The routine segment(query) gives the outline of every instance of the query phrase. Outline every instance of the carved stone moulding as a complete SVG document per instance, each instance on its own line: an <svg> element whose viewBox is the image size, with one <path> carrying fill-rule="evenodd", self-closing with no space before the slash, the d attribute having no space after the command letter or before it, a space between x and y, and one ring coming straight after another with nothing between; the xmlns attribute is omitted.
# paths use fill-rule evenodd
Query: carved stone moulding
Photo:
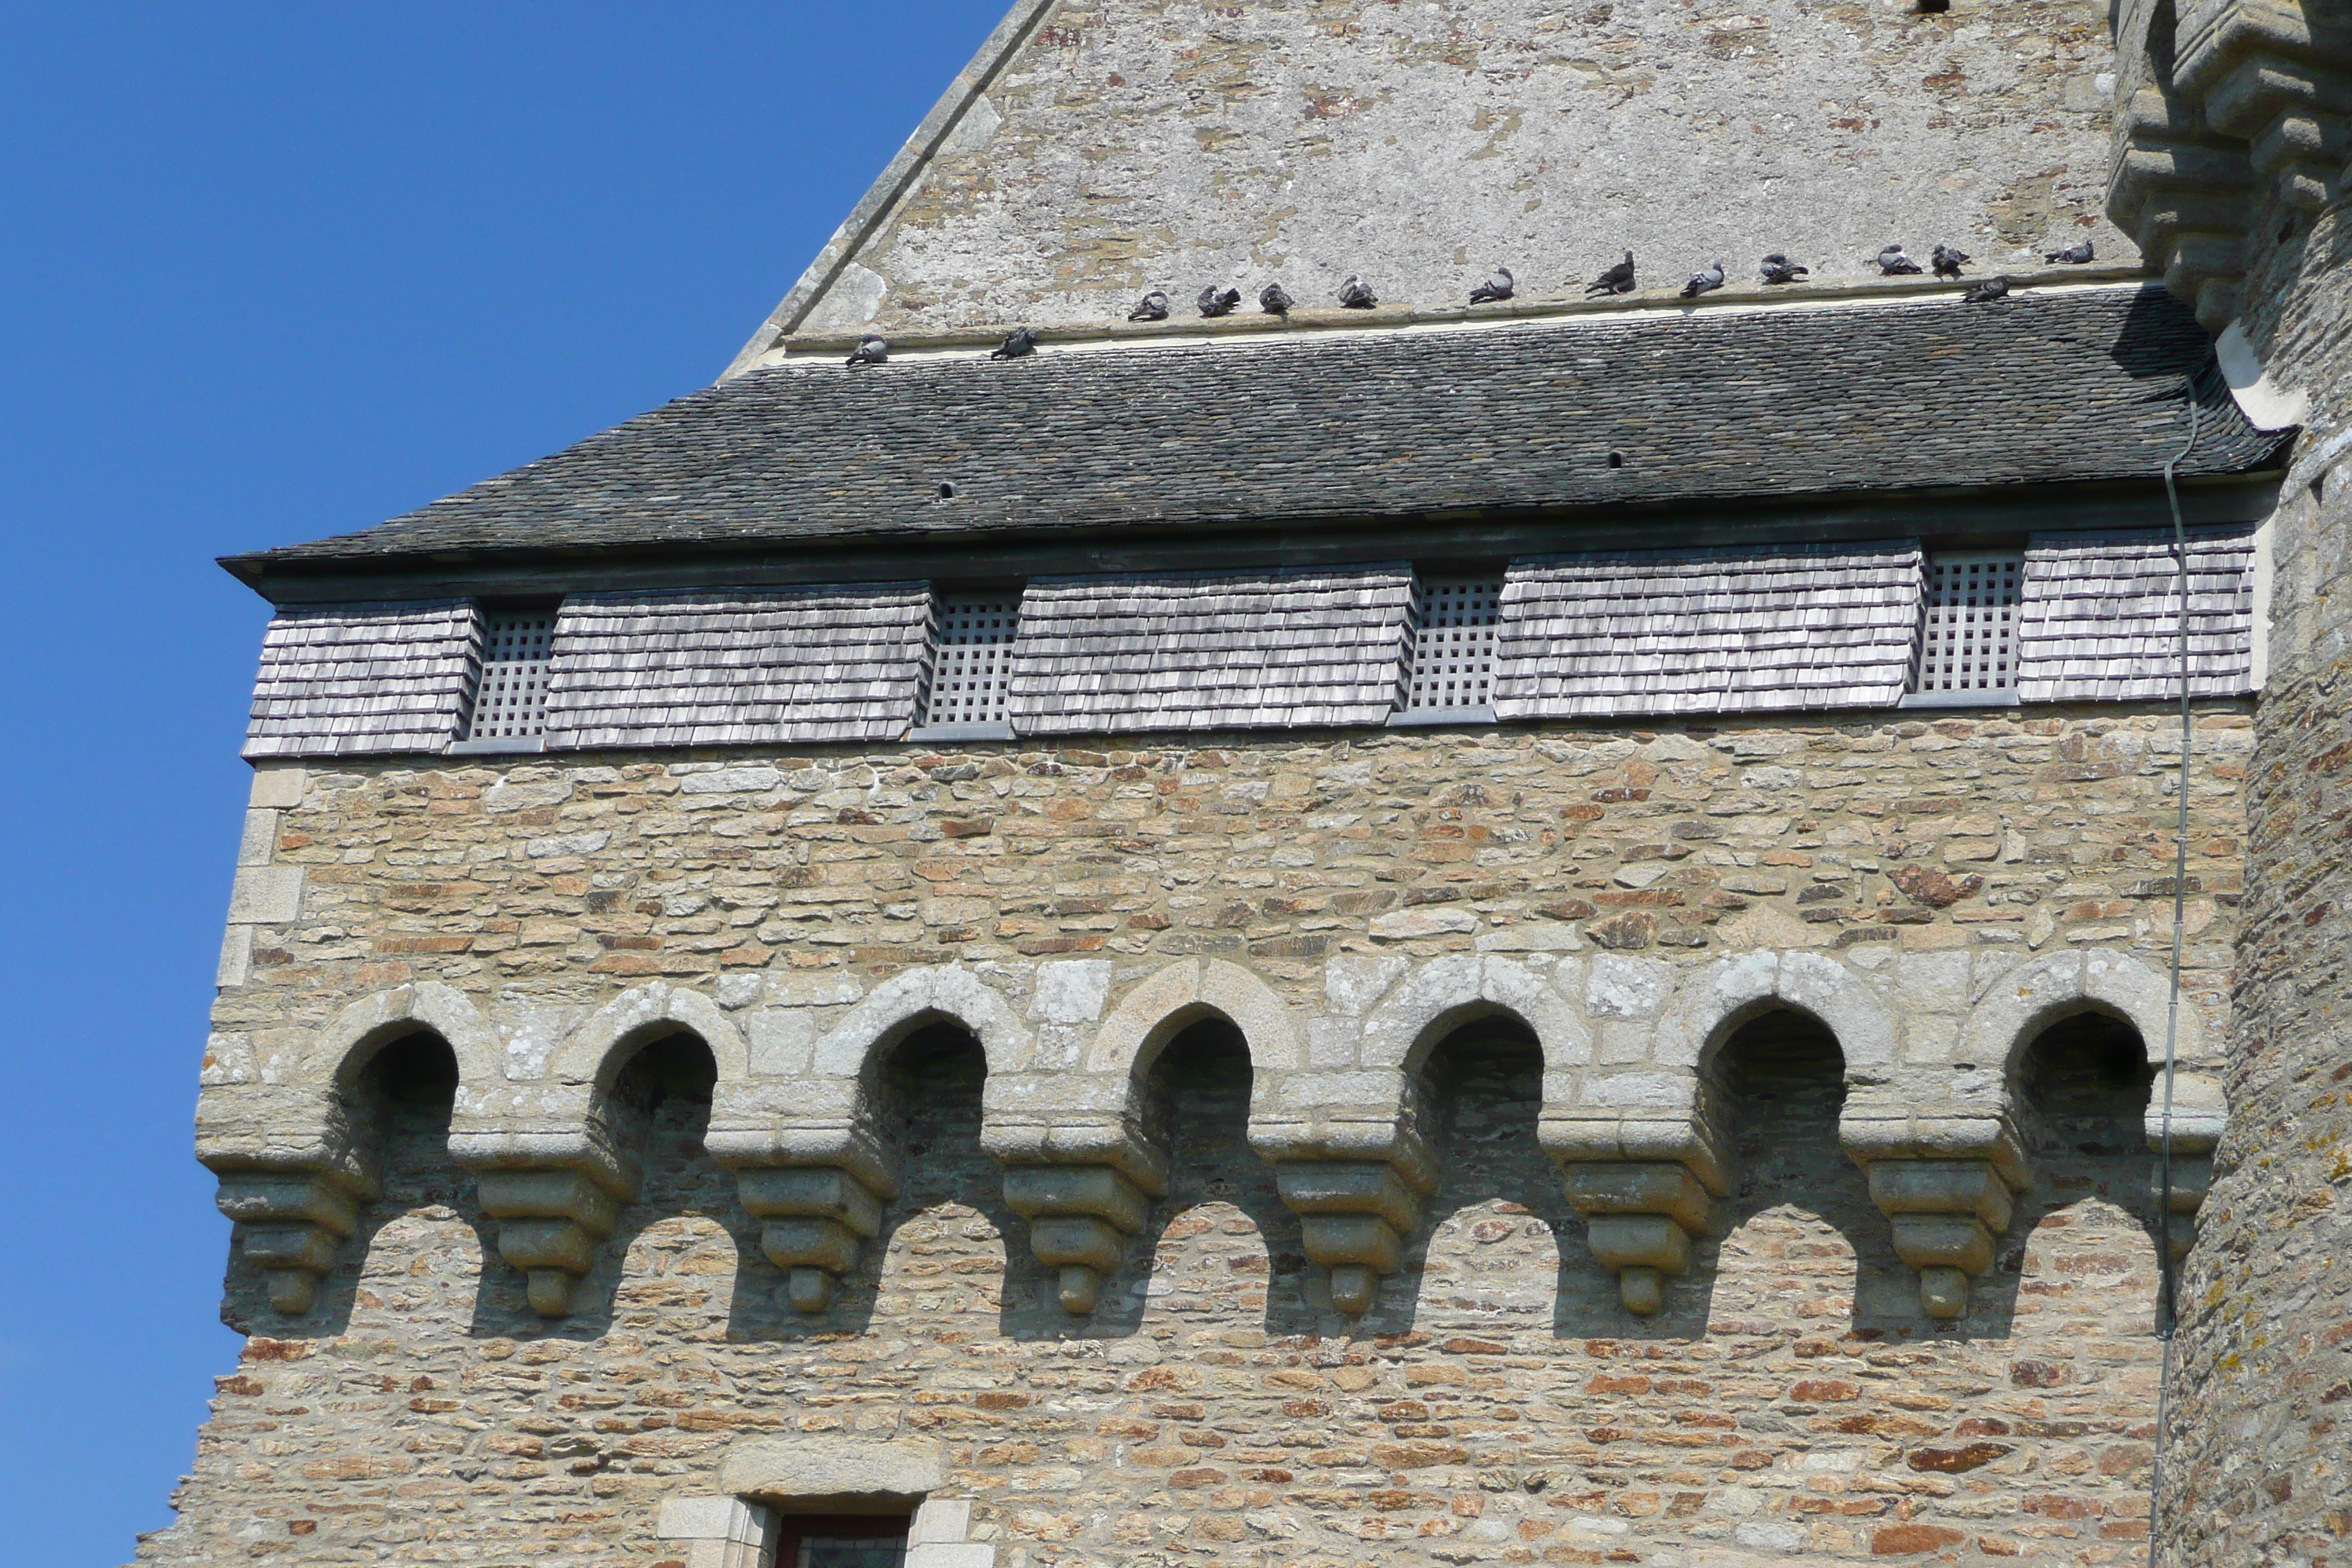
<svg viewBox="0 0 2352 1568"><path fill-rule="evenodd" d="M250 1262L264 1271L272 1309L286 1316L300 1316L312 1307L320 1280L332 1269L341 1243L357 1229L360 1207L378 1195L373 1181L356 1173L329 1169L219 1169L218 1208L236 1224L236 1239Z"/></svg>
<svg viewBox="0 0 2352 1568"><path fill-rule="evenodd" d="M1144 1228L1152 1198L1165 1192L1164 1182L1147 1189L1110 1164L1013 1167L1004 1173L1006 1205L1028 1221L1033 1251L1039 1262L1056 1271L1056 1298L1063 1310L1074 1315L1091 1313L1098 1303L1103 1279L1118 1268L1129 1239Z"/></svg>
<svg viewBox="0 0 2352 1568"><path fill-rule="evenodd" d="M572 1311L574 1285L593 1268L604 1241L613 1234L621 1205L635 1195L641 1175L636 1162L615 1149L605 1129L593 1121L520 1131L453 1125L450 1155L474 1175L481 1207L499 1223L498 1244L501 1258L525 1275L529 1303L542 1317L562 1318Z"/></svg>
<svg viewBox="0 0 2352 1568"><path fill-rule="evenodd" d="M1690 1112L1660 1118L1548 1118L1541 1126L1543 1146L1562 1170L1568 1201L1586 1218L1588 1245L1598 1261L1616 1275L1623 1305L1636 1316L1648 1317L1663 1310L1667 1281L1688 1272L1693 1259L1692 1242L1706 1234L1713 1198L1729 1194L1728 1160L1696 1106L1696 1083Z"/></svg>
<svg viewBox="0 0 2352 1568"><path fill-rule="evenodd" d="M2221 1080L2215 1074L2183 1070L2174 1074L2170 1121L2169 1240L2174 1263L2184 1260L2195 1238L2198 1217L2214 1178L2214 1154L2226 1125L2227 1110ZM2167 1143L2163 1081L2160 1076L2143 1122L2147 1147L2151 1155L2150 1189L2152 1198L2160 1205L2166 1201L2163 1157Z"/></svg>
<svg viewBox="0 0 2352 1568"><path fill-rule="evenodd" d="M1895 1252L1919 1273L1921 1308L1929 1318L1947 1322L1967 1315L1970 1280L1992 1268L1996 1242L2013 1218L2013 1196L2031 1184L2021 1142L2005 1117L1980 1115L1927 1117L1849 1115L1841 1120L1841 1136L1847 1152L1865 1172L1873 1201L1890 1222Z"/></svg>
<svg viewBox="0 0 2352 1568"><path fill-rule="evenodd" d="M761 1254L786 1276L785 1296L792 1308L805 1314L822 1313L832 1304L842 1279L857 1269L863 1243L879 1235L883 1207L899 1193L896 1157L862 1118L846 1117L812 1124L729 1124L731 1107L723 1093L703 1142L715 1162L734 1172L744 1209L761 1223Z"/></svg>

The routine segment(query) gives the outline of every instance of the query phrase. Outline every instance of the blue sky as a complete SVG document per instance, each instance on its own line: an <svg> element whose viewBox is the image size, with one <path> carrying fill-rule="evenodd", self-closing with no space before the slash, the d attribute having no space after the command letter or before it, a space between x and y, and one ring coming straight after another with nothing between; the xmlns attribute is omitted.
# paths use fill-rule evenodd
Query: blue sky
<svg viewBox="0 0 2352 1568"><path fill-rule="evenodd" d="M10 608L0 623L5 898L0 898L0 1035L9 1086L0 1114L0 1559L61 1567L128 1562L135 1533L164 1525L215 1374L231 1372L237 1344L215 1316L228 1229L189 1150L195 1076L247 771L236 757L265 607L211 563L215 555L362 527L552 449L714 378L1000 16L1007 0L868 0L864 4L395 5L16 5L0 16L0 530Z"/></svg>

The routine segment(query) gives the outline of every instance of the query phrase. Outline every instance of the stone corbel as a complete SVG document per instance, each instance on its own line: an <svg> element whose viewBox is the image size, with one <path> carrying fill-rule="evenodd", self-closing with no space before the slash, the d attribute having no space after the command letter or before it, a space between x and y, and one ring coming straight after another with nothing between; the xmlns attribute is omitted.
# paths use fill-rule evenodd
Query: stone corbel
<svg viewBox="0 0 2352 1568"><path fill-rule="evenodd" d="M235 1243L265 1275L272 1309L285 1316L300 1316L312 1307L320 1280L332 1269L341 1242L357 1230L361 1207L381 1196L379 1174L366 1139L355 1134L341 1100L319 1101L280 1089L207 1089L199 1109L198 1159L218 1177L217 1206L236 1225Z"/></svg>
<svg viewBox="0 0 2352 1568"><path fill-rule="evenodd" d="M2198 101L2206 120L2218 131L2248 142L2252 167L2273 183L2283 203L2307 211L2320 211L2342 195L2346 115L2352 112L2352 25L2338 6L2313 4L2244 4L2216 5L2202 24L2182 40L2173 79L2181 93Z"/></svg>
<svg viewBox="0 0 2352 1568"><path fill-rule="evenodd" d="M1663 1309L1666 1281L1690 1270L1693 1240L1706 1234L1713 1197L1729 1194L1729 1157L1700 1114L1654 1120L1605 1115L1547 1114L1539 1126L1542 1145L1562 1170L1569 1202L1586 1218L1589 1245L1597 1260L1617 1276L1622 1304L1636 1316L1647 1317Z"/></svg>
<svg viewBox="0 0 2352 1568"><path fill-rule="evenodd" d="M2020 1141L2004 1117L1982 1115L1932 1117L1850 1112L1841 1119L1841 1139L1848 1153L1865 1171L1873 1201L1889 1219L1895 1250L1904 1261L1919 1271L1921 1308L1932 1319L1948 1321L1966 1316L1970 1279L1992 1268L1995 1242L2011 1223L2014 1195L2032 1184Z"/></svg>
<svg viewBox="0 0 2352 1568"><path fill-rule="evenodd" d="M1384 1161L1284 1161L1276 1165L1277 1186L1284 1202L1300 1217L1303 1249L1311 1262L1328 1271L1330 1299L1339 1311L1358 1318L1376 1304L1381 1279L1400 1268L1403 1243L1420 1224L1422 1200L1435 1188L1433 1166L1423 1157Z"/></svg>
<svg viewBox="0 0 2352 1568"><path fill-rule="evenodd" d="M801 1313L820 1314L831 1305L842 1279L856 1271L863 1243L879 1235L883 1209L898 1193L896 1155L850 1099L843 1099L835 1115L795 1121L778 1120L771 1108L743 1102L751 1089L722 1087L703 1143L716 1162L735 1173L745 1210L761 1221L761 1254L785 1275L789 1303ZM837 1087L845 1097L855 1092L847 1081Z"/></svg>
<svg viewBox="0 0 2352 1568"><path fill-rule="evenodd" d="M216 1169L219 1175L218 1207L236 1225L236 1237L249 1261L265 1272L272 1309L292 1318L310 1310L320 1280L332 1269L341 1243L356 1231L360 1206L379 1195L373 1181L355 1173L328 1169Z"/></svg>
<svg viewBox="0 0 2352 1568"><path fill-rule="evenodd" d="M617 1150L600 1124L520 1131L454 1125L449 1146L453 1158L473 1174L482 1209L499 1223L499 1250L504 1261L525 1274L530 1304L543 1318L569 1316L575 1283L593 1269L602 1247L615 1227L621 1205L635 1196L641 1173L636 1161Z"/></svg>
<svg viewBox="0 0 2352 1568"><path fill-rule="evenodd" d="M2211 1186L2214 1172L2213 1154L2226 1126L2226 1106L2221 1079L2203 1072L2178 1071L2174 1079L2171 1125L2170 1243L2175 1264L2185 1258L2195 1238L2198 1215ZM2147 1150L2155 1157L2150 1173L2151 1197L2163 1202L2161 1160L2165 1148L2164 1085L2158 1077L2144 1122Z"/></svg>
<svg viewBox="0 0 2352 1568"><path fill-rule="evenodd" d="M1167 1193L1167 1156L1127 1112L1124 1083L1091 1084L1066 1078L1060 1085L1037 1085L1009 1074L1005 1085L991 1084L990 1113L983 1129L982 1148L1003 1165L1006 1205L1028 1221L1033 1251L1039 1262L1056 1271L1056 1298L1065 1311L1080 1316L1097 1309L1104 1279L1118 1270L1131 1238L1145 1228L1151 1203Z"/></svg>

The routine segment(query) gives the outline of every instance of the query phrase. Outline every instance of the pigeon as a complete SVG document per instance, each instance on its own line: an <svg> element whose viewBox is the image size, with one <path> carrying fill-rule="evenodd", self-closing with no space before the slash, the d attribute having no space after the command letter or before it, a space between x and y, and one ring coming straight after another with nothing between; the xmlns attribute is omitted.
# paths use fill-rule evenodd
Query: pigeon
<svg viewBox="0 0 2352 1568"><path fill-rule="evenodd" d="M888 349L887 342L878 334L866 333L845 363L851 368L881 364L887 361Z"/></svg>
<svg viewBox="0 0 2352 1568"><path fill-rule="evenodd" d="M1621 262L1612 267L1585 286L1585 296L1622 294L1632 292L1635 286L1635 271L1633 253L1629 249Z"/></svg>
<svg viewBox="0 0 2352 1568"><path fill-rule="evenodd" d="M1907 257L1900 242L1890 242L1874 258L1884 276L1917 275L1923 270L1917 263Z"/></svg>
<svg viewBox="0 0 2352 1568"><path fill-rule="evenodd" d="M1931 265L1934 275L1940 279L1958 279L1962 274L1962 265L1971 259L1969 254L1960 250L1957 247L1939 243L1935 246L1931 254Z"/></svg>
<svg viewBox="0 0 2352 1568"><path fill-rule="evenodd" d="M2074 265L2084 265L2095 259L2095 252L2092 241L2086 238L2074 245L2045 253L2044 258L2046 263Z"/></svg>
<svg viewBox="0 0 2352 1568"><path fill-rule="evenodd" d="M1763 258L1760 266L1761 280L1768 285L1786 284L1809 275L1809 268L1801 265L1791 263L1783 253L1770 253Z"/></svg>
<svg viewBox="0 0 2352 1568"><path fill-rule="evenodd" d="M1014 330L990 355L992 360L1004 361L1034 354L1039 340L1030 328L1024 326Z"/></svg>
<svg viewBox="0 0 2352 1568"><path fill-rule="evenodd" d="M1129 312L1127 319L1130 321L1156 321L1164 320L1170 315L1170 301L1164 291L1155 288L1146 293L1134 310Z"/></svg>
<svg viewBox="0 0 2352 1568"><path fill-rule="evenodd" d="M1378 299L1372 289L1362 281L1360 276L1350 273L1338 291L1337 297L1343 309L1372 309L1378 304Z"/></svg>
<svg viewBox="0 0 2352 1568"><path fill-rule="evenodd" d="M1515 289L1515 279L1507 267L1497 264L1486 280L1472 291L1468 302L1475 304L1507 300L1514 297Z"/></svg>
<svg viewBox="0 0 2352 1568"><path fill-rule="evenodd" d="M1259 299L1263 311L1279 316L1286 316L1295 302L1278 283L1269 283L1261 292Z"/></svg>
<svg viewBox="0 0 2352 1568"><path fill-rule="evenodd" d="M1690 299L1723 287L1725 283L1724 265L1718 261L1708 264L1692 275L1680 291L1680 298Z"/></svg>
<svg viewBox="0 0 2352 1568"><path fill-rule="evenodd" d="M1980 281L1966 289L1961 297L1964 302L1974 303L1990 302L2001 300L2010 293L2011 281L2006 276L1997 276Z"/></svg>
<svg viewBox="0 0 2352 1568"><path fill-rule="evenodd" d="M1205 318L1217 318L1230 313L1240 303L1241 295L1238 289L1229 288L1221 290L1213 284L1202 289L1196 300L1196 305L1201 315Z"/></svg>

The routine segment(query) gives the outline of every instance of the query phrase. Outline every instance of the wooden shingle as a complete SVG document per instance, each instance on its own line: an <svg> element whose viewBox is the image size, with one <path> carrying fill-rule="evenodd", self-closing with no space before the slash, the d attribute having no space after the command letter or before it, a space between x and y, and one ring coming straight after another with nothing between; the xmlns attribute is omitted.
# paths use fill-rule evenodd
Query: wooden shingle
<svg viewBox="0 0 2352 1568"><path fill-rule="evenodd" d="M2019 623L2018 689L2024 701L2177 700L2179 694L2179 587L2176 541L2168 531L2035 534L2025 552L2023 594ZM2252 690L2254 533L2248 527L2189 529L2189 662L2192 696L2230 696Z"/></svg>
<svg viewBox="0 0 2352 1568"><path fill-rule="evenodd" d="M1412 585L1411 567L1400 563L1349 570L1130 574L1037 579L1027 589L1013 657L1009 708L1016 733L1043 734L1383 723L1396 704Z"/></svg>
<svg viewBox="0 0 2352 1568"><path fill-rule="evenodd" d="M470 599L452 599L288 608L272 619L265 637L244 753L247 758L438 752L454 737L470 696L478 650L478 617Z"/></svg>
<svg viewBox="0 0 2352 1568"><path fill-rule="evenodd" d="M606 746L742 744L898 738L909 727L927 664L930 594L925 583L889 583L795 589L579 595L566 601L557 624L549 687L545 737L550 749Z"/></svg>
<svg viewBox="0 0 2352 1568"><path fill-rule="evenodd" d="M1501 719L1780 710L1895 704L1903 694L1919 616L1923 557L1915 541L1863 544L1637 551L1528 558L1513 563L1507 575L1498 639L1496 709Z"/></svg>

